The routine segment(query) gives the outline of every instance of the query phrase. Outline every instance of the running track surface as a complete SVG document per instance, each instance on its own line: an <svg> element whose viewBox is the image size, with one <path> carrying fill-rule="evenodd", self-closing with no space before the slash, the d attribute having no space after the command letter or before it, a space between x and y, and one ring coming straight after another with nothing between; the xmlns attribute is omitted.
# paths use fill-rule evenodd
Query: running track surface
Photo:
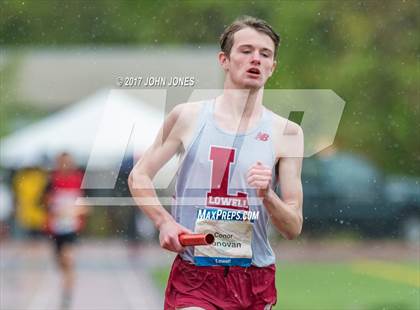
<svg viewBox="0 0 420 310"><path fill-rule="evenodd" d="M163 293L154 286L148 272L151 268L159 266L168 266L173 259L173 255L153 246L143 246L135 248L121 241L108 241L84 241L78 244L75 251L76 265L76 280L73 300L70 309L96 310L101 309L105 310L154 309L162 309ZM46 241L5 241L0 244L0 309L17 310L56 310L60 308L61 284L59 274L54 261L53 250L50 243Z"/></svg>

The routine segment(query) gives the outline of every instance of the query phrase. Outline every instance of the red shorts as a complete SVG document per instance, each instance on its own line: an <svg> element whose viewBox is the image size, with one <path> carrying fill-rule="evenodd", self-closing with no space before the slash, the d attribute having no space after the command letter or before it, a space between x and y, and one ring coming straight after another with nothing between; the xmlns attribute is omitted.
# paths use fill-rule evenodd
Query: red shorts
<svg viewBox="0 0 420 310"><path fill-rule="evenodd" d="M271 305L275 305L277 298L277 293L275 285L275 266L271 265L267 267L258 267L252 266L247 268L241 267L232 267L226 268L222 266L206 267L196 266L183 260L178 255L173 264L169 277L165 295L165 301L164 310L172 310L187 307L199 307L209 310L217 310L221 309L226 310L243 309L256 310L271 309Z"/></svg>

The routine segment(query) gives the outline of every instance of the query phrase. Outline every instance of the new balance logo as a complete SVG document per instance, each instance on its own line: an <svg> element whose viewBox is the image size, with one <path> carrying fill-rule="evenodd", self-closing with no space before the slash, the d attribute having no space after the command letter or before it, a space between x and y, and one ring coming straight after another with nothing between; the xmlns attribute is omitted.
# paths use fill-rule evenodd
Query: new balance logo
<svg viewBox="0 0 420 310"><path fill-rule="evenodd" d="M262 141L267 141L269 137L269 134L263 132L259 132L255 138L256 139Z"/></svg>

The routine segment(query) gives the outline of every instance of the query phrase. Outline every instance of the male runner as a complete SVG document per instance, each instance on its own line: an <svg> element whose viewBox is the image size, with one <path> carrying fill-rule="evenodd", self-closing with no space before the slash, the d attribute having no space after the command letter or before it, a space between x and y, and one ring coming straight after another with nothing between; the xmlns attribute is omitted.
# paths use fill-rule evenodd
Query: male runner
<svg viewBox="0 0 420 310"><path fill-rule="evenodd" d="M158 228L161 247L179 254L174 261L166 289L165 309L270 309L276 302L275 273L275 258L267 237L268 219L286 239L292 239L300 234L302 226L302 187L300 178L303 149L303 133L299 126L267 110L262 104L264 85L275 69L279 37L265 21L250 17L244 17L235 21L225 29L220 41L219 62L226 74L223 94L212 100L177 105L169 114L156 140L133 169L129 178L131 192L137 203ZM171 215L160 205L151 181L159 169L180 150L183 160L177 174L176 191ZM192 233L214 233L215 241L212 246L184 247L179 243L179 234ZM281 199L272 189L278 179L281 187Z"/></svg>
<svg viewBox="0 0 420 310"><path fill-rule="evenodd" d="M83 177L83 172L78 170L70 154L66 153L61 153L56 160L56 169L51 172L50 181L46 193L46 201L48 208L47 229L53 239L56 258L59 268L62 273L63 284L62 289L61 305L62 309L67 309L70 305L74 283L74 267L73 246L83 225L84 217L89 211L88 207L76 205L76 198L83 196L81 185Z"/></svg>

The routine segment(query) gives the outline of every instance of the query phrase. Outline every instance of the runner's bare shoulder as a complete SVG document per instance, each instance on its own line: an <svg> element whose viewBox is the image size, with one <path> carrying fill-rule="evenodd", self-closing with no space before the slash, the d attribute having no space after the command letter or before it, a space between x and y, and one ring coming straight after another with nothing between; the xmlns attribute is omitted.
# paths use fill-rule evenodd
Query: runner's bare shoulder
<svg viewBox="0 0 420 310"><path fill-rule="evenodd" d="M273 112L273 142L276 154L276 158L287 157L299 157L302 151L303 136L303 132L301 126L294 122Z"/></svg>
<svg viewBox="0 0 420 310"><path fill-rule="evenodd" d="M204 101L198 101L196 102L191 102L179 104L173 109L175 110L176 108L178 117L177 122L177 130L179 130L179 137L181 138L184 150L185 150L190 143L194 134L195 129L196 129L200 114L205 103Z"/></svg>
<svg viewBox="0 0 420 310"><path fill-rule="evenodd" d="M166 116L162 126L152 145L145 153L142 160L139 160L138 165L144 165L141 167L148 175L153 177L166 162L171 159L174 155L183 153L184 144L190 132L192 132L195 121L200 110L200 105L192 103L183 103L175 106Z"/></svg>

